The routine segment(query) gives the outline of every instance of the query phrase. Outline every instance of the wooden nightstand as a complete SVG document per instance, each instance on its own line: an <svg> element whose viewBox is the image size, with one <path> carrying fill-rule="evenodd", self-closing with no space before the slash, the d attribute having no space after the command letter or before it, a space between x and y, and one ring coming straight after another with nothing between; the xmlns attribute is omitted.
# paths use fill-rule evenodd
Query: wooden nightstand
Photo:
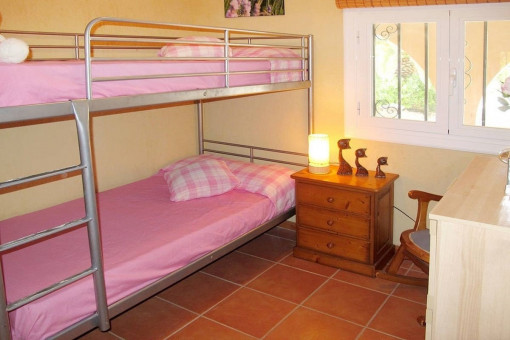
<svg viewBox="0 0 510 340"><path fill-rule="evenodd" d="M374 171L369 171L369 177L358 177L354 175L356 169L353 170L353 175L337 175L338 167L332 166L330 173L323 175L311 174L306 168L290 176L296 181L297 244L293 256L374 277L376 270L381 269L394 254L393 235L393 210L394 182L399 175L386 173L386 178L374 178Z"/></svg>

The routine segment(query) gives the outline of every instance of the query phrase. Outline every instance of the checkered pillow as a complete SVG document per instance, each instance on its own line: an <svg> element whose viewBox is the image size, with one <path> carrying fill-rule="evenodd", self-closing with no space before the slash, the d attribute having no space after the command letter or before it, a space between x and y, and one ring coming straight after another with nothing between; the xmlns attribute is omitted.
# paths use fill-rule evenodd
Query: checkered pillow
<svg viewBox="0 0 510 340"><path fill-rule="evenodd" d="M277 212L282 212L289 209L295 205L295 185L294 181L290 176L294 171L283 166L272 164L264 165L225 159L225 163L240 182L237 189L241 189L266 196L273 202Z"/></svg>
<svg viewBox="0 0 510 340"><path fill-rule="evenodd" d="M193 156L185 158L182 159L173 163L171 163L164 167L160 169L160 172L170 172L174 170L190 164L195 162L199 162L203 160L210 159L218 160L222 161L224 160L219 157L214 155L208 154L200 154L202 155Z"/></svg>
<svg viewBox="0 0 510 340"><path fill-rule="evenodd" d="M203 44L169 44L161 48L158 54L161 57L224 57L224 47L220 45L215 45L207 44L208 42L217 43L222 43L222 40L215 38L203 36L192 36L188 37L180 38L176 40L184 41L203 42ZM231 54L231 49L229 49L229 54Z"/></svg>
<svg viewBox="0 0 510 340"><path fill-rule="evenodd" d="M200 161L192 162L188 164L171 170L172 171L165 172L164 177L168 185L170 193L170 200L176 202L189 200L197 198L215 196L229 191L235 188L239 184L239 180L232 174L224 162L216 159L201 159Z"/></svg>

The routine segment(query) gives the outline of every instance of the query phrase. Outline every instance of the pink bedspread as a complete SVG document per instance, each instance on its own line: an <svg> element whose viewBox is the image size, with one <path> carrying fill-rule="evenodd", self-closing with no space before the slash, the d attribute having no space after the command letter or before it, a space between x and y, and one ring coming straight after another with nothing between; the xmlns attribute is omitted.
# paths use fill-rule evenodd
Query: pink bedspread
<svg viewBox="0 0 510 340"><path fill-rule="evenodd" d="M167 185L161 173L147 179L101 193L98 200L104 256L107 296L109 305L120 299L226 243L278 214L273 203L263 196L242 190L233 190L223 195L176 203L170 202ZM11 302L88 267L90 263L85 227L56 238L2 256L4 267L8 301ZM95 309L91 279L87 278L20 308L10 313L14 339L41 339L58 331L91 314ZM37 212L0 222L0 236L2 242L64 222L68 219L84 217L82 200L77 200Z"/></svg>
<svg viewBox="0 0 510 340"><path fill-rule="evenodd" d="M85 70L84 61L32 61L18 64L0 63L0 107L57 102L86 98ZM97 98L201 89L225 87L225 76L192 76L188 77L99 82L93 84L93 98ZM92 77L105 77L168 74L203 73L224 72L224 61L129 61L115 62L94 62L92 68ZM288 78L276 78L269 73L230 74L229 87L263 84L274 82L288 81ZM272 69L272 63L266 59L256 61L230 61L230 72L247 71L267 71Z"/></svg>
<svg viewBox="0 0 510 340"><path fill-rule="evenodd" d="M85 68L83 61L35 61L16 64L0 63L0 107L57 102L86 97ZM107 82L98 82L93 84L93 97L98 98L153 93L180 91L198 89L216 88L225 86L224 76L195 76L187 77L156 79L147 79ZM171 74L223 72L223 61L180 61L176 62L164 61L146 61L140 62L94 62L92 69L92 77L102 77ZM230 86L238 86L270 83L270 73L257 73L255 74L231 75L230 80ZM269 70L271 64L267 61L232 62L230 66L231 71Z"/></svg>

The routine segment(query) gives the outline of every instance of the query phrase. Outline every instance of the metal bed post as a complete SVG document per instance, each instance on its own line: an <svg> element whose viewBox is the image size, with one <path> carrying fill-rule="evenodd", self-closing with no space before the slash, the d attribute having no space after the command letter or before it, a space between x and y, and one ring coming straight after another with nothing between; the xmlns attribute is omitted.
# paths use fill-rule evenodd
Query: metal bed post
<svg viewBox="0 0 510 340"><path fill-rule="evenodd" d="M308 134L312 134L314 131L314 126L313 91L313 67L312 69L313 63L313 39L312 35L309 35L307 41L308 39L308 66L307 64L308 72L308 79L310 82L310 86L308 89Z"/></svg>
<svg viewBox="0 0 510 340"><path fill-rule="evenodd" d="M230 45L229 38L229 30L225 30L224 33L224 41L225 45L224 52L225 60L224 64L225 70L224 68L225 76L225 87L228 88L230 87L230 63L228 49L229 51L229 43Z"/></svg>
<svg viewBox="0 0 510 340"><path fill-rule="evenodd" d="M198 140L199 154L203 154L204 152L204 140L203 119L203 103L200 99L200 101L197 101L198 130Z"/></svg>
<svg viewBox="0 0 510 340"><path fill-rule="evenodd" d="M105 331L110 328L107 303L102 254L95 192L94 175L93 171L90 141L90 117L88 101L84 100L72 101L77 128L81 163L84 167L82 173L84 197L87 217L90 219L87 225L89 240L89 244L92 267L94 270L93 274L94 288L96 300L96 305L98 317L98 326L100 330Z"/></svg>

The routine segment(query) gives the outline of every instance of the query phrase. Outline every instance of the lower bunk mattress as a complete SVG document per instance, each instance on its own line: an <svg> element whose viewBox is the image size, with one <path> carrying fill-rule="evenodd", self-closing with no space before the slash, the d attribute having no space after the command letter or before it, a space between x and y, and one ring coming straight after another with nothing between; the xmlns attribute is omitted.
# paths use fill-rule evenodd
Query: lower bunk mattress
<svg viewBox="0 0 510 340"><path fill-rule="evenodd" d="M247 165L254 169L252 173L266 176L262 182L274 177L283 181L283 188L278 203L274 197L265 196L263 191L252 190L240 180L233 189L218 195L174 202L170 200L168 171L163 170L149 178L98 194L98 207L104 262L107 299L109 305L123 298L233 240L294 206L294 184L290 178L291 170L280 168L258 171L255 165ZM86 227L82 227L52 238L2 255L7 301L11 303L90 267L90 259ZM87 277L9 313L13 339L43 339L94 313L95 305L92 277ZM36 212L0 221L0 237L2 243L85 216L83 200L79 199Z"/></svg>

